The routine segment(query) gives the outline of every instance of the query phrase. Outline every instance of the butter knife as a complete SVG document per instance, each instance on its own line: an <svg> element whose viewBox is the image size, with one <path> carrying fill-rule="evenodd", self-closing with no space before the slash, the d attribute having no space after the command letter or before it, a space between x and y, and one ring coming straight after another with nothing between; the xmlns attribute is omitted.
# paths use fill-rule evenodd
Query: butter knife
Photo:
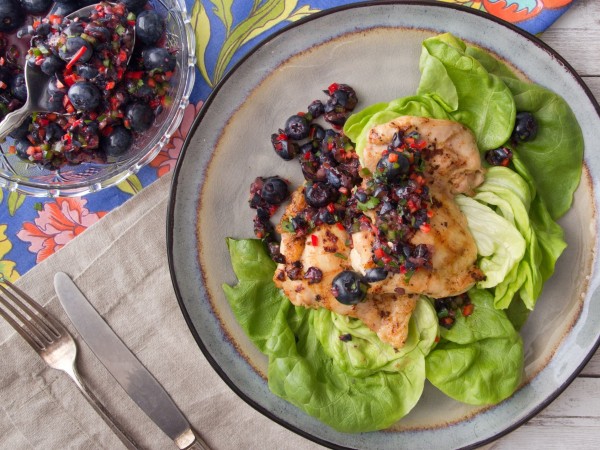
<svg viewBox="0 0 600 450"><path fill-rule="evenodd" d="M74 326L92 351L132 399L144 412L166 435L173 440L179 449L192 450L209 450L208 446L194 431L185 417L161 385L121 340L98 313L67 274L58 271L54 279L55 290L62 305Z"/></svg>

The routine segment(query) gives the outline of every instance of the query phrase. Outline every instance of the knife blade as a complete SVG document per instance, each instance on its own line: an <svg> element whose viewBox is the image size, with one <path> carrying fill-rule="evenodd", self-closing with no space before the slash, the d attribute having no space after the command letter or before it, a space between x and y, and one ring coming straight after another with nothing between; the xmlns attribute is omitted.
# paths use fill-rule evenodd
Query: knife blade
<svg viewBox="0 0 600 450"><path fill-rule="evenodd" d="M181 449L210 449L207 445L194 431L185 417L165 390L103 319L67 274L58 271L54 278L55 290L62 305L73 324L91 350L132 399L157 426Z"/></svg>

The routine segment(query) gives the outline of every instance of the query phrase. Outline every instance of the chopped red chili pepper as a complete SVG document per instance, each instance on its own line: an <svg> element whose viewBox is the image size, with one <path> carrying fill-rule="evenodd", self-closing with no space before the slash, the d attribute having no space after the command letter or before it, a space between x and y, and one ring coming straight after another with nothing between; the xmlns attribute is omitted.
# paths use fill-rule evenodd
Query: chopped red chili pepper
<svg viewBox="0 0 600 450"><path fill-rule="evenodd" d="M328 91L330 95L331 95L339 89L339 84L337 83L333 83L328 87Z"/></svg>
<svg viewBox="0 0 600 450"><path fill-rule="evenodd" d="M463 306L462 311L463 316L467 317L471 315L473 313L474 309L474 305L473 304L470 304Z"/></svg>
<svg viewBox="0 0 600 450"><path fill-rule="evenodd" d="M80 49L79 49L68 63L66 67L67 69L71 69L76 63L85 53L87 51L87 47L82 45Z"/></svg>
<svg viewBox="0 0 600 450"><path fill-rule="evenodd" d="M312 246L318 246L318 237L316 235L312 234L311 237L311 242Z"/></svg>

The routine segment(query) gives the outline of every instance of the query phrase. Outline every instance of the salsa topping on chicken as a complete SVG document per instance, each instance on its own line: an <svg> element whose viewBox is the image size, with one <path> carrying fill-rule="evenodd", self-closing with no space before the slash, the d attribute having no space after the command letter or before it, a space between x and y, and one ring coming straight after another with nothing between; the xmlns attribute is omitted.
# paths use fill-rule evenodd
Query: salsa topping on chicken
<svg viewBox="0 0 600 450"><path fill-rule="evenodd" d="M484 276L476 266L477 249L464 217L453 198L457 193L470 194L483 180L483 170L474 136L466 127L453 121L404 116L372 129L361 162L349 138L334 130L324 130L316 124L310 111L289 117L284 130L272 137L275 153L287 160L297 153L306 183L294 192L277 227L273 227L269 220L287 197L288 183L277 177L257 178L251 188L250 206L258 210L254 223L255 235L265 241L272 257L278 264L273 280L294 305L312 308L325 308L337 313L360 319L382 339L397 348L402 347L408 332L408 322L420 294L441 299L462 295ZM282 156L283 141L286 152Z"/></svg>

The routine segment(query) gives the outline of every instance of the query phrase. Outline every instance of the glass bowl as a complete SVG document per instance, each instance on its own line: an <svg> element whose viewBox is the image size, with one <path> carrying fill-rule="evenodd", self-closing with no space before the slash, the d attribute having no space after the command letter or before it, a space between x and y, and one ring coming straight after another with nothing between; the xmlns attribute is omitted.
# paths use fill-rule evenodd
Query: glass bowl
<svg viewBox="0 0 600 450"><path fill-rule="evenodd" d="M179 50L176 55L176 71L170 82L171 105L164 108L156 118L154 125L138 137L127 152L114 161L102 164L89 162L76 165L67 165L58 169L49 169L26 161L13 154L9 154L8 148L14 141L9 137L0 146L0 187L12 191L16 191L36 197L79 196L98 191L116 184L138 171L152 160L169 141L173 133L181 123L194 84L195 74L195 39L184 0L148 0L154 9L166 19L166 30L168 43Z"/></svg>

